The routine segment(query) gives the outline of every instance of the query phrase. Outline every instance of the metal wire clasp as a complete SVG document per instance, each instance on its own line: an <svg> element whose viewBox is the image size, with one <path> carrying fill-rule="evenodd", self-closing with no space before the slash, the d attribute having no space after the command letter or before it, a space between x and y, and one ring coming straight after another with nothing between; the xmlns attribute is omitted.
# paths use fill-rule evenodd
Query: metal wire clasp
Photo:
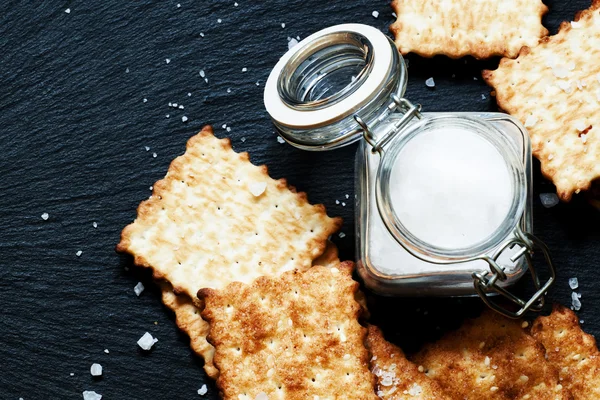
<svg viewBox="0 0 600 400"><path fill-rule="evenodd" d="M376 137L373 132L364 120L356 113L354 116L355 121L359 124L362 129L364 138L372 147L372 151L381 153L384 147L397 133L402 131L414 117L421 119L422 117L420 104L412 104L409 100L402 98L395 94L391 94L392 101L387 107L388 113L385 114L389 116L395 113L402 114L402 117L392 123L392 126L379 138Z"/></svg>
<svg viewBox="0 0 600 400"><path fill-rule="evenodd" d="M547 246L539 239L531 234L524 232L518 227L515 231L515 237L507 241L491 256L482 257L490 266L490 271L473 273L474 287L481 299L492 309L510 318L520 318L528 311L541 311L545 303L545 294L556 279L556 272ZM510 258L512 263L524 256L536 291L528 300L523 300L499 285L498 283L506 280L505 267L499 265L497 261L501 253L508 248L512 248L516 245L522 248ZM532 257L538 250L542 253L549 270L550 276L542 286L537 272L532 262ZM501 295L519 308L517 311L510 310L492 299L492 293Z"/></svg>

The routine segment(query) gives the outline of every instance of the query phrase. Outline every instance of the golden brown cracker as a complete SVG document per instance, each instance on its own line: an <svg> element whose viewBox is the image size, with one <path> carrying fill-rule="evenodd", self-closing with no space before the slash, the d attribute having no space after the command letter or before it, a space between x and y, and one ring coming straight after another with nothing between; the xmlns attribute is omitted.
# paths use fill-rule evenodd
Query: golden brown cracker
<svg viewBox="0 0 600 400"><path fill-rule="evenodd" d="M544 39L537 47L523 49L516 60L502 59L496 71L483 71L484 78L494 89L499 107L518 118L530 132L533 154L540 160L543 174L556 185L558 196L564 201L569 201L574 193L589 189L592 181L600 176L600 0L595 0L590 9L580 12L572 23L563 22L557 35Z"/></svg>
<svg viewBox="0 0 600 400"><path fill-rule="evenodd" d="M440 54L453 58L458 58L469 55L479 59L495 56L515 57L523 46L535 46L540 39L549 33L542 23L542 17L549 9L539 0L448 0L441 2L437 0L394 0L391 4L398 18L389 28L394 33L396 46L402 54L415 53L425 57L430 57Z"/></svg>
<svg viewBox="0 0 600 400"><path fill-rule="evenodd" d="M533 399L541 400L572 399L567 389L560 385L558 373L545 359L545 351L541 344L526 332L527 323L521 321L508 319L491 311L487 311L479 318L465 322L463 326L456 331L448 334L437 342L426 346L411 359L416 364L423 367L427 375L437 381L440 385L453 399L488 399L492 400Z"/></svg>
<svg viewBox="0 0 600 400"><path fill-rule="evenodd" d="M368 325L368 331L367 344L372 356L370 364L372 372L377 378L377 394L381 400L450 400L451 398L447 396L437 382L427 376L414 364L407 360L402 350L396 346L386 341L380 329L372 325Z"/></svg>
<svg viewBox="0 0 600 400"><path fill-rule="evenodd" d="M220 373L217 383L224 399L240 400L261 398L276 399L330 399L377 399L374 389L375 381L369 370L369 354L364 344L366 330L357 322L362 307L353 299L359 284L352 279L352 263L346 262L332 268L316 266L304 272L296 271L286 272L279 277L261 277L249 285L237 282L221 290L201 289L198 294L206 305L202 315L210 324L209 341L216 347L214 362Z"/></svg>
<svg viewBox="0 0 600 400"><path fill-rule="evenodd" d="M177 292L183 292L193 299L200 288L221 288L234 281L250 282L259 276L277 274L287 270L309 268L313 260L324 251L328 237L340 227L341 219L327 217L324 206L309 204L304 193L297 193L289 188L285 180L275 180L269 177L265 166L255 166L250 163L248 154L233 152L229 139L216 139L211 128L207 126L188 141L185 154L175 159L171 164L165 178L154 185L153 195L139 206L137 219L123 230L117 250L133 254L136 264L153 269L155 278L168 280Z"/></svg>
<svg viewBox="0 0 600 400"><path fill-rule="evenodd" d="M548 361L558 369L562 385L572 393L575 400L595 400L600 399L600 355L594 338L584 332L579 325L577 316L571 310L556 304L550 316L537 318L532 327L532 334L545 348Z"/></svg>

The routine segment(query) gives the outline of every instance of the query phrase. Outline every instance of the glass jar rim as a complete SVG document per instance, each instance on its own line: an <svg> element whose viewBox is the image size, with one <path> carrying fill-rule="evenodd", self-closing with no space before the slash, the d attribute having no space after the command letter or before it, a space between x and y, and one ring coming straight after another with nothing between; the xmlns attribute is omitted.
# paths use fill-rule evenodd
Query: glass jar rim
<svg viewBox="0 0 600 400"><path fill-rule="evenodd" d="M504 240L517 228L524 210L527 196L525 171L521 161L514 147L500 130L485 121L465 116L444 116L427 117L407 127L392 140L383 153L378 169L375 186L376 190L376 201L378 210L387 229L396 240L400 244L414 256L428 262L441 264L463 262L485 257L490 250L496 247ZM391 171L397 159L405 145L418 135L443 127L450 126L461 128L478 135L496 148L505 161L508 168L513 191L513 197L509 208L503 220L493 233L467 247L450 249L436 246L418 238L403 225L397 213L394 209L390 188Z"/></svg>

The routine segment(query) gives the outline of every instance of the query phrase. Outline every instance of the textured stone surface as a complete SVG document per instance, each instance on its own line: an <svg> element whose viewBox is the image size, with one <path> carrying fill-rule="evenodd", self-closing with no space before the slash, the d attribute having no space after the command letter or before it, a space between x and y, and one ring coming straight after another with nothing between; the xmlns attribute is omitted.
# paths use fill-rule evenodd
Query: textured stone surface
<svg viewBox="0 0 600 400"><path fill-rule="evenodd" d="M367 23L384 30L394 20L386 0L245 2L184 0L123 2L113 0L86 2L76 0L67 2L4 1L0 15L0 183L0 399L80 399L83 390L94 390L108 399L196 399L203 383L209 384L206 398L217 399L216 390L201 370L201 360L191 354L186 337L178 332L171 314L161 305L159 292L146 274L131 268L131 259L114 253L120 230L134 218L137 205L150 194L149 186L164 175L171 160L184 152L186 140L207 123L214 124L217 136L231 136L235 150L250 151L253 163L267 163L274 178L285 177L301 190L307 191L311 202L324 203L331 214L344 217L344 238L334 237L343 259L354 258L353 204L335 205L353 192L353 146L329 153L308 153L278 143L262 103L263 84L276 61L287 49L287 36L305 36L317 30L341 22ZM578 276L583 305L580 315L588 332L600 335L600 319L591 311L600 305L595 277L600 251L600 214L580 200L545 210L537 195L554 190L551 184L543 180L535 163L534 230L551 248L560 271L552 299L570 305L569 277ZM442 57L426 60L410 56L408 97L431 111L494 111L494 102L479 75L482 68L495 68L497 61L449 60ZM370 296L372 320L384 330L387 338L410 349L460 323L462 314L473 314L480 305L479 300L391 299ZM571 19L577 10L588 7L587 0L567 2L551 1L545 24L554 33L561 19ZM143 353L135 342L147 331L159 339L150 353ZM103 377L96 381L88 372L94 361L103 365ZM138 299L132 289L140 279L147 288ZM435 77L436 89L426 88L425 79ZM184 105L184 110L169 108L169 101ZM232 128L229 134L220 127L225 123ZM377 20L370 14L375 10L381 12ZM208 84L198 74L203 68Z"/></svg>

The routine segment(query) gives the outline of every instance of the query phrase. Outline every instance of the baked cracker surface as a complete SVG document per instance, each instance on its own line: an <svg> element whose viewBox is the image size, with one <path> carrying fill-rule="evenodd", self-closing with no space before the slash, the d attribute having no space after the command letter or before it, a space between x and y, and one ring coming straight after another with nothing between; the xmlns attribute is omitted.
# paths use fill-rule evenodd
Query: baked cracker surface
<svg viewBox="0 0 600 400"><path fill-rule="evenodd" d="M508 319L491 311L487 311L476 319L467 321L457 331L451 332L435 343L427 345L412 358L413 362L422 367L427 375L437 381L451 398L468 400L475 399L507 400L512 399L560 400L572 399L569 391L560 384L558 372L545 358L545 352L543 346L526 332L527 325L521 321Z"/></svg>
<svg viewBox="0 0 600 400"><path fill-rule="evenodd" d="M165 305L174 312L177 326L190 337L190 345L193 351L204 359L204 370L209 377L216 380L219 374L213 363L214 347L207 340L207 336L209 329L209 324L201 316L201 311L187 294L175 294L171 285L167 282L159 282L162 293L162 300ZM340 262L338 258L338 249L333 243L328 241L325 252L320 256L314 260L313 264L329 267L337 266ZM364 296L360 299L364 302ZM357 296L362 292L357 292ZM366 309L366 302L364 306Z"/></svg>
<svg viewBox="0 0 600 400"><path fill-rule="evenodd" d="M595 400L600 399L600 355L594 337L582 331L578 319L574 312L562 306L555 305L552 313L546 317L538 317L534 323L531 331L532 335L544 345L548 361L558 369L562 385L571 391L575 400Z"/></svg>
<svg viewBox="0 0 600 400"><path fill-rule="evenodd" d="M395 37L396 46L402 54L415 53L425 57L430 57L440 54L453 58L458 58L469 55L479 59L497 56L515 57L523 46L532 46L537 44L540 39L549 33L542 23L542 17L549 9L539 0L444 0L395 0L391 2L398 19L389 27Z"/></svg>
<svg viewBox="0 0 600 400"><path fill-rule="evenodd" d="M116 250L132 254L136 265L152 268L155 278L169 281L177 293L184 293L193 299L200 288L222 288L233 281L250 282L260 276L277 274L287 270L299 269L304 270L310 267L313 259L323 253L328 237L340 227L341 219L328 217L323 206L309 204L304 193L298 193L289 187L284 179L276 180L269 177L266 167L251 164L248 154L234 152L228 139L218 139L213 135L212 128L208 126L188 141L185 154L175 159L170 165L166 177L155 183L152 196L138 207L136 220L123 230Z"/></svg>
<svg viewBox="0 0 600 400"><path fill-rule="evenodd" d="M515 60L502 59L497 70L483 72L484 79L493 87L499 107L519 119L529 131L533 153L540 161L543 174L556 185L558 196L564 201L569 201L574 193L589 189L592 181L600 176L600 0L595 0L589 9L578 13L574 22L563 22L558 33L541 41L536 47L523 49Z"/></svg>
<svg viewBox="0 0 600 400"><path fill-rule="evenodd" d="M316 266L304 272L296 271L286 272L279 277L260 277L249 285L236 282L221 290L201 289L198 294L206 306L202 315L210 324L209 341L216 347L214 362L220 373L217 384L224 399L242 400L247 399L321 399L377 399L374 388L375 380L369 369L369 355L364 343L366 331L358 322L361 306L353 299L359 285L352 278L353 263L345 262L333 268Z"/></svg>
<svg viewBox="0 0 600 400"><path fill-rule="evenodd" d="M371 369L377 380L377 395L383 400L450 400L451 398L447 396L437 382L427 376L414 364L407 359L400 348L386 341L380 329L370 324L368 330L367 345L372 354L371 363Z"/></svg>

